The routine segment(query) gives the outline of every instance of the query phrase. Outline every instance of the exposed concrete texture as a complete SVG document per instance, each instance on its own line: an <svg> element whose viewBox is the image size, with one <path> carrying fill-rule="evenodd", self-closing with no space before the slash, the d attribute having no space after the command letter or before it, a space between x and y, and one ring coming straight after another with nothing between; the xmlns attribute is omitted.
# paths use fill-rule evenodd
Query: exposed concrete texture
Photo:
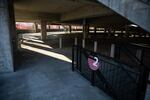
<svg viewBox="0 0 150 100"><path fill-rule="evenodd" d="M83 37L84 39L88 37L89 29L89 25L84 25L83 28Z"/></svg>
<svg viewBox="0 0 150 100"><path fill-rule="evenodd" d="M98 5L87 5L82 7L81 7L77 9L75 9L69 12L62 14L61 19L63 21L73 20L83 18L85 18L97 16L104 16L109 15L114 13L110 10L105 8L105 7Z"/></svg>
<svg viewBox="0 0 150 100"><path fill-rule="evenodd" d="M15 1L14 6L15 4L15 17L17 21L21 21L34 20L42 19L52 21L66 21L75 19L79 19L91 17L96 16L101 16L108 15L113 13L111 10L107 9L102 5L92 0L63 0L59 1L55 0L13 0Z"/></svg>
<svg viewBox="0 0 150 100"><path fill-rule="evenodd" d="M53 22L58 21L60 20L60 15L59 14L55 14L43 12L35 12L31 11L19 10L15 10L15 17L16 21L39 21L41 19L46 20L52 22L50 21L55 21Z"/></svg>
<svg viewBox="0 0 150 100"><path fill-rule="evenodd" d="M10 28L11 32L12 40L11 40L13 44L13 50L16 51L17 49L17 37L16 26L15 21L14 8L14 0L9 0L9 6L8 4L9 12L9 20Z"/></svg>
<svg viewBox="0 0 150 100"><path fill-rule="evenodd" d="M41 20L41 36L42 40L45 40L47 35L46 30L46 21L45 20Z"/></svg>
<svg viewBox="0 0 150 100"><path fill-rule="evenodd" d="M13 29L10 27L9 18L10 18L9 13L8 4L9 6L9 0L0 0L0 39L1 37L0 42L0 72L12 72L13 70L13 62L12 53L11 40L11 36L9 35L13 34L10 29Z"/></svg>
<svg viewBox="0 0 150 100"><path fill-rule="evenodd" d="M35 21L34 25L34 29L37 34L38 31L38 25Z"/></svg>
<svg viewBox="0 0 150 100"><path fill-rule="evenodd" d="M87 22L88 24L93 25L97 25L103 27L113 26L114 27L118 27L131 24L131 22L121 16L119 16L115 14L111 15L98 17L90 18L89 19Z"/></svg>
<svg viewBox="0 0 150 100"><path fill-rule="evenodd" d="M19 59L20 63L18 66L16 66L17 71L15 73L7 74L0 75L0 96L1 100L112 100L111 98L99 89L95 87L91 86L90 82L88 81L83 77L77 73L71 71L71 63L63 61L63 60L56 59L52 57L42 55L37 53L29 52L21 52L21 59ZM51 52L57 53L63 55L64 55L70 58L71 56L71 47L70 49L66 48L67 49L62 49L48 50Z"/></svg>
<svg viewBox="0 0 150 100"><path fill-rule="evenodd" d="M150 17L150 5L148 4L146 4L138 0L96 0L98 1L111 9L123 16L133 22L149 32L150 32L150 20L149 15Z"/></svg>

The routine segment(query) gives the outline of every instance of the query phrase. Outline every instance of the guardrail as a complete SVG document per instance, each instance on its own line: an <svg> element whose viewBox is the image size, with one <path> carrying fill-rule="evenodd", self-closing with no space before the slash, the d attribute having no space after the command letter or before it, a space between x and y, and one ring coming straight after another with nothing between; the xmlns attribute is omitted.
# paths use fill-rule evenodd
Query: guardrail
<svg viewBox="0 0 150 100"><path fill-rule="evenodd" d="M75 70L77 71L87 79L92 82L91 83L91 84L97 86L101 89L103 90L111 96L116 100L143 100L145 95L144 96L146 87L145 82L147 82L147 77L145 77L145 70L141 71L140 71L133 69L132 68L132 67L121 62L110 57L105 56L100 54L101 53L96 53L92 51L85 49L79 46L73 46L72 53L72 70L75 71ZM97 65L98 63L99 68L97 70L93 70L90 66L89 63L92 63L89 61L94 61L93 63L95 62L95 58L94 58L95 56L98 60Z"/></svg>

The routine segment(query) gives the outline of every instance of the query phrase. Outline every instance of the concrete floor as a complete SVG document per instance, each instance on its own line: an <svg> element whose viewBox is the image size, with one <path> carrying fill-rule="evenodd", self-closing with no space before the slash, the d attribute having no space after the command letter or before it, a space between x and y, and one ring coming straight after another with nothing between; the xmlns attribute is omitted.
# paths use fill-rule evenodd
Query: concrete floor
<svg viewBox="0 0 150 100"><path fill-rule="evenodd" d="M15 66L15 70L17 70L13 73L6 73L0 74L0 100L112 100L111 98L102 91L96 87L91 86L90 82L77 73L71 71L71 62L70 64L71 56L71 48L65 48L61 49L46 49L46 50L51 52L48 56L35 52L27 50L24 50L17 54L16 58L17 58ZM61 60L61 58L65 58L65 60ZM49 55L51 54L55 54L53 56ZM60 54L60 59L59 57Z"/></svg>

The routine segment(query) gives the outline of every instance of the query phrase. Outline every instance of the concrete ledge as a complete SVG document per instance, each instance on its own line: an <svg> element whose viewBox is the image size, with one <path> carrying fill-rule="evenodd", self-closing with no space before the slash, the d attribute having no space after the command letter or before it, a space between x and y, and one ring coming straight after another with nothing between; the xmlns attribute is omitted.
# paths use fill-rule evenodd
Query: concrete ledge
<svg viewBox="0 0 150 100"><path fill-rule="evenodd" d="M97 0L101 3L113 10L124 17L138 25L149 32L150 32L150 17L149 19L150 13L150 7L149 5L144 3L140 1L134 0Z"/></svg>

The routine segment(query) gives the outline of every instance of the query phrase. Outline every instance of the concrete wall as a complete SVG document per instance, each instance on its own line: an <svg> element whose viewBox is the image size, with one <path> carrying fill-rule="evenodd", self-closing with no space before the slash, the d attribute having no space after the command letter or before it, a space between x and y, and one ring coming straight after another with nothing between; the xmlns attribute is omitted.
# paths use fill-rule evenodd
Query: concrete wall
<svg viewBox="0 0 150 100"><path fill-rule="evenodd" d="M150 32L150 17L149 19L150 13L150 5L142 2L139 0L97 0L101 3L113 10L126 18L138 25L149 32Z"/></svg>
<svg viewBox="0 0 150 100"><path fill-rule="evenodd" d="M9 15L8 2L10 1L6 0L0 0L0 39L1 37L0 42L0 72L9 72L13 71L13 64L12 51L11 40L10 42L11 38L10 34L12 34L10 30L11 28L10 29L9 18L10 18Z"/></svg>

